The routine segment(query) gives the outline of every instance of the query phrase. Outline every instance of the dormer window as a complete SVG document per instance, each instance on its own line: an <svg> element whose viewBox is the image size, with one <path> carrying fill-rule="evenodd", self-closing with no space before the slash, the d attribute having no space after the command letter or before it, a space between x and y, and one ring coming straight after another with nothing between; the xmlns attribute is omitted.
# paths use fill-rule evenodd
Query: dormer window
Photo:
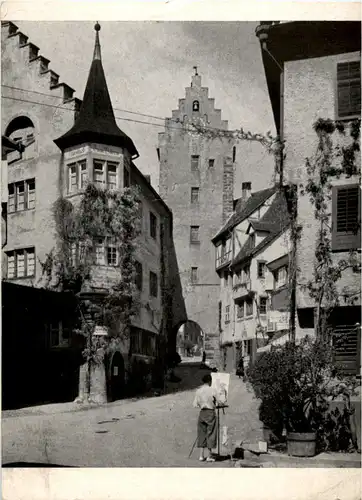
<svg viewBox="0 0 362 500"><path fill-rule="evenodd" d="M199 107L200 109L199 102L198 100L194 100L193 103L192 108L193 112L199 112Z"/></svg>

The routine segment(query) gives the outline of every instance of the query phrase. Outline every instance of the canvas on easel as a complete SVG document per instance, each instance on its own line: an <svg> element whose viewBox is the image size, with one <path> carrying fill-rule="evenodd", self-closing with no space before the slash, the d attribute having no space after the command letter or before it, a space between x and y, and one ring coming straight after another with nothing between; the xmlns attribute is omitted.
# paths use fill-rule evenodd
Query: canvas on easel
<svg viewBox="0 0 362 500"><path fill-rule="evenodd" d="M216 389L220 403L227 405L228 403L229 386L230 380L230 373L223 373L217 372L215 373L211 373L212 379L212 387Z"/></svg>

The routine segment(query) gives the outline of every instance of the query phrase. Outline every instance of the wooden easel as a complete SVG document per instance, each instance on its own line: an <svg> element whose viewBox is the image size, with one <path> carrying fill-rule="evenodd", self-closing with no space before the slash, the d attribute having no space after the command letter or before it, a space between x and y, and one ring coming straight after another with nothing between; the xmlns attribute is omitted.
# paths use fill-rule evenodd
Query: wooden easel
<svg viewBox="0 0 362 500"><path fill-rule="evenodd" d="M220 440L221 442L220 435L220 409L222 409L224 415L225 413L224 409L228 407L227 403L223 405L220 405L216 406L217 412L217 454L219 457L221 456L220 451Z"/></svg>

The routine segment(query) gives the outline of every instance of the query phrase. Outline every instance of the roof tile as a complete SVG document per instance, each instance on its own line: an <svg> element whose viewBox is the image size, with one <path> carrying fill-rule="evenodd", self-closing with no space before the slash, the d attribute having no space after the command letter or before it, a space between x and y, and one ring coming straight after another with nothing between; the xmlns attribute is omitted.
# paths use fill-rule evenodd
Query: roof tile
<svg viewBox="0 0 362 500"><path fill-rule="evenodd" d="M103 68L100 53L99 39L97 30L96 38L94 56L91 66L82 103L80 111L73 127L62 136L54 141L59 148L63 150L68 147L75 146L84 142L93 142L127 148L131 156L136 156L138 153L131 138L126 135L118 126L116 122Z"/></svg>
<svg viewBox="0 0 362 500"><path fill-rule="evenodd" d="M238 199L236 204L235 211L224 225L220 231L212 238L212 242L214 243L219 240L223 236L230 230L238 224L249 217L261 205L277 191L277 185L251 194L247 200L243 200L242 198Z"/></svg>
<svg viewBox="0 0 362 500"><path fill-rule="evenodd" d="M242 249L239 252L232 262L233 266L237 265L249 258L250 258L258 253L281 234L282 234L289 225L290 221L290 216L288 211L288 207L285 190L278 193L269 209L259 221L255 221L261 227L269 227L269 233L257 246L253 247L251 245L251 237L249 237Z"/></svg>

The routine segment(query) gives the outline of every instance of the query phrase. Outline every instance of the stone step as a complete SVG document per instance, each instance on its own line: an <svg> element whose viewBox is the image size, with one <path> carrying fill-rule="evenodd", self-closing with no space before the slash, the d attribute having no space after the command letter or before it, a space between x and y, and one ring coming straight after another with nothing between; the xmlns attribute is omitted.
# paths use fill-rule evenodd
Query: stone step
<svg viewBox="0 0 362 500"><path fill-rule="evenodd" d="M312 457L293 457L286 454L273 451L262 453L248 449L240 448L236 448L234 455L238 460L234 467L259 467L266 468L270 467L299 468L305 467L312 468L361 468L361 455L358 453L322 453Z"/></svg>

